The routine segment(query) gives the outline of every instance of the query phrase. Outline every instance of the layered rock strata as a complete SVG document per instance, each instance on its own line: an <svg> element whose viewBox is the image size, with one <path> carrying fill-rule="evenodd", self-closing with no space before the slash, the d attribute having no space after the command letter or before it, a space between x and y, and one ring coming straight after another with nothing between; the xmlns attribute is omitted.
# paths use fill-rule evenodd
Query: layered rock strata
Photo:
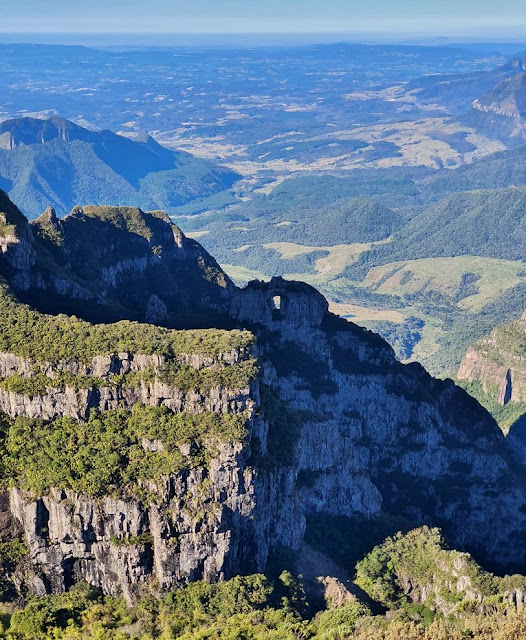
<svg viewBox="0 0 526 640"><path fill-rule="evenodd" d="M194 579L219 580L239 573L263 571L273 548L298 549L304 536L307 518L329 515L370 519L386 513L442 527L449 543L507 569L526 567L526 552L516 541L526 526L524 481L505 439L490 415L452 382L432 379L418 364L401 365L390 347L378 336L329 313L326 300L310 286L275 278L270 283L254 282L239 290L217 272L212 280L222 292L216 300L237 332L192 333L194 347L159 354L155 339L150 349L100 349L104 341L92 339L94 352L88 357L76 357L74 347L67 358L27 357L28 346L4 326L0 359L0 407L9 430L23 418L40 418L46 424L66 416L82 425L93 411L102 417L110 411L130 412L134 406L161 407L171 415L242 417L247 431L240 437L214 432L199 442L191 433L177 443L184 465L152 478L139 480L138 492L119 485L106 495L85 496L72 486L53 486L35 495L18 476L6 476L4 540L22 535L29 549L23 569L12 578L36 593L62 590L83 579L111 594L123 593L130 602L143 591L162 592ZM66 258L65 243L46 273L42 272L35 232L11 213L4 233L2 276L26 301L47 288L46 276L62 268L65 280L78 282L77 259ZM75 317L55 319L40 313L25 325L25 341L43 339L32 325L59 323L64 334L72 328L92 337L100 330ZM156 294L173 320L177 301L146 280L141 285L145 298ZM170 433L156 439L142 439L143 456L160 454L171 445ZM255 336L234 348L220 346L242 328ZM142 214L141 221L176 233L161 216ZM99 222L84 213L73 218L83 223L88 240ZM70 298L54 297L57 313L69 308ZM179 336L159 327L159 341ZM127 324L122 331L144 330L145 325ZM172 279L178 278L174 263L166 261ZM125 254L126 242L121 236L118 253ZM104 246L96 256L110 256L111 250ZM26 242L26 262L17 257ZM20 288L20 278L31 285Z"/></svg>

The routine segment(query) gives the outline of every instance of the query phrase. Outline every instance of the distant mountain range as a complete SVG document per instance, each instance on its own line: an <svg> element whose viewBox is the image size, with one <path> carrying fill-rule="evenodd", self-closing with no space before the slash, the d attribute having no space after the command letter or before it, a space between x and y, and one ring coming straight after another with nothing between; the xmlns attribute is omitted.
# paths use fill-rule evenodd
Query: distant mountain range
<svg viewBox="0 0 526 640"><path fill-rule="evenodd" d="M137 205L145 209L162 209L170 213L177 207L196 200L228 191L240 176L229 169L195 157L185 152L172 151L160 145L149 135L133 140L116 134L108 130L91 131L63 118L53 117L46 120L26 117L4 121L0 126L0 187L19 203L27 217L36 218L51 202L60 216L68 213L75 205L89 202L97 204L116 203L120 205Z"/></svg>
<svg viewBox="0 0 526 640"><path fill-rule="evenodd" d="M406 92L415 94L420 102L426 104L446 104L452 113L461 113L471 108L474 101L501 83L513 77L524 70L526 59L516 57L505 64L494 69L447 75L428 75L408 83L405 87Z"/></svg>
<svg viewBox="0 0 526 640"><path fill-rule="evenodd" d="M453 121L464 127L472 128L490 138L496 139L512 147L522 143L526 138L526 57L515 57L505 64L494 69L451 75L429 75L410 82L404 87L404 91L422 104L431 106L443 103L454 116Z"/></svg>
<svg viewBox="0 0 526 640"><path fill-rule="evenodd" d="M458 120L462 125L472 127L491 138L504 142L508 147L522 144L526 138L526 58L514 58L508 65L494 72L483 74L472 74L479 79L478 85L482 91L472 103L472 108L466 113L459 116ZM495 83L491 86L487 86L487 79L493 79ZM486 82L480 81L483 75Z"/></svg>

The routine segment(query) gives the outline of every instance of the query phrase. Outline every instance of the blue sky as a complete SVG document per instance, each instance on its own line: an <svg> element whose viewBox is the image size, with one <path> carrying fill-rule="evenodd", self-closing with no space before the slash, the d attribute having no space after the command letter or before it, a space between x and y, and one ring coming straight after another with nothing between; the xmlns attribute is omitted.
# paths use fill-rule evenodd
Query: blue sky
<svg viewBox="0 0 526 640"><path fill-rule="evenodd" d="M272 33L333 32L355 34L380 34L453 36L458 35L478 35L486 37L519 37L526 26L526 7L523 0L437 0L433 3L423 0L170 0L0 0L1 18L0 32L56 32L213 33Z"/></svg>

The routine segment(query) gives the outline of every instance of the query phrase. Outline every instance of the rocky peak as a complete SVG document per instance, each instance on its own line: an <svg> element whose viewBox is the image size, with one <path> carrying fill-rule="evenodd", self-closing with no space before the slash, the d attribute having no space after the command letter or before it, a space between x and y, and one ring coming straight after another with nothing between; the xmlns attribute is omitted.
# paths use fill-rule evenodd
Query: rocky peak
<svg viewBox="0 0 526 640"><path fill-rule="evenodd" d="M224 323L218 316L227 315L234 286L213 258L196 242L186 237L163 211L145 212L135 207L86 206L77 208L60 220L52 207L30 224L3 193L6 224L2 240L3 255L13 272L4 274L22 298L48 312L76 313L96 321L110 321L127 318L139 320L154 319L170 326L211 326Z"/></svg>
<svg viewBox="0 0 526 640"><path fill-rule="evenodd" d="M520 73L526 71L526 57L514 57L509 63L509 68L512 70Z"/></svg>
<svg viewBox="0 0 526 640"><path fill-rule="evenodd" d="M35 252L33 246L34 239L27 221L23 215L9 199L5 193L0 190L0 272L3 270L10 275L13 280L13 285L23 288L27 283L27 273L33 266L35 262Z"/></svg>
<svg viewBox="0 0 526 640"><path fill-rule="evenodd" d="M57 225L58 219L55 209L50 205L41 216L37 219L37 223L44 224L48 224Z"/></svg>
<svg viewBox="0 0 526 640"><path fill-rule="evenodd" d="M59 232L61 225L60 221L56 213L55 209L50 205L41 216L31 223L30 223L33 228L39 232L43 232L49 234L50 231Z"/></svg>

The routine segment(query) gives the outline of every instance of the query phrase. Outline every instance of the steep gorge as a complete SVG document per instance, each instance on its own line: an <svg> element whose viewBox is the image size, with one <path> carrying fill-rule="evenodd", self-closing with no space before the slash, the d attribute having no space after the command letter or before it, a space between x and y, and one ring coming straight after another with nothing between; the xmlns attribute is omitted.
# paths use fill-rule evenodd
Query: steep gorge
<svg viewBox="0 0 526 640"><path fill-rule="evenodd" d="M58 221L51 211L31 226L11 203L3 199L4 223L0 233L2 292L0 323L0 410L2 414L3 541L23 536L29 552L9 576L18 589L39 593L64 590L80 579L132 600L145 591L161 592L196 579L215 581L241 573L263 571L273 548L297 549L305 535L306 519L325 514L372 519L386 513L443 528L447 541L501 568L525 568L526 554L521 541L526 521L523 471L492 417L453 382L432 379L419 365L401 365L389 346L378 336L329 313L326 300L309 285L277 279L236 289L205 250L186 238L165 216L130 209L86 208ZM117 323L89 324L96 317ZM148 307L162 311L149 318Z"/></svg>

